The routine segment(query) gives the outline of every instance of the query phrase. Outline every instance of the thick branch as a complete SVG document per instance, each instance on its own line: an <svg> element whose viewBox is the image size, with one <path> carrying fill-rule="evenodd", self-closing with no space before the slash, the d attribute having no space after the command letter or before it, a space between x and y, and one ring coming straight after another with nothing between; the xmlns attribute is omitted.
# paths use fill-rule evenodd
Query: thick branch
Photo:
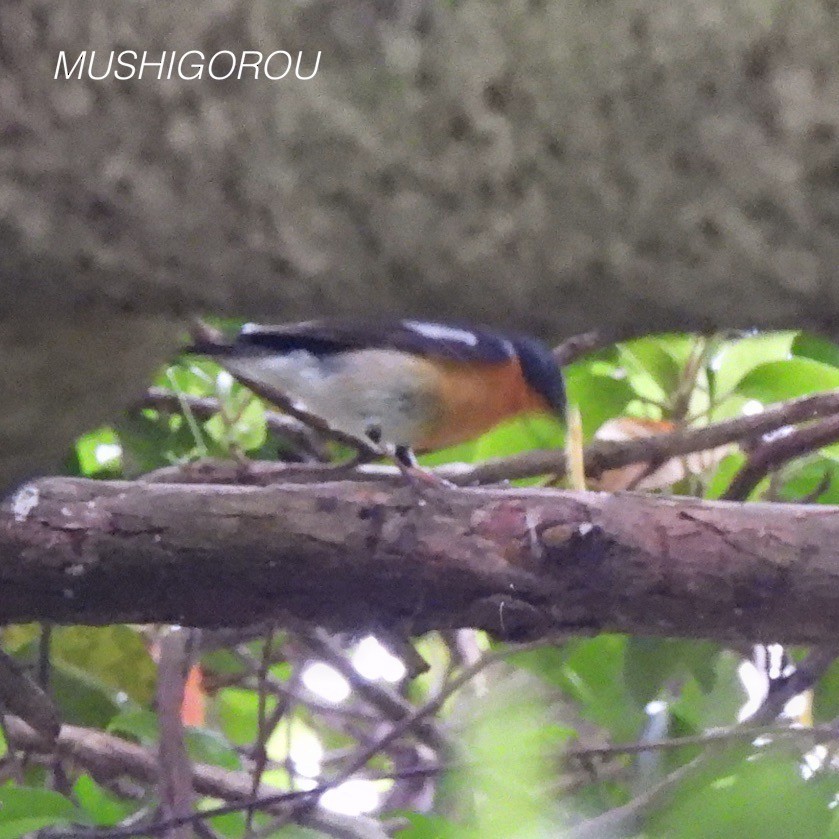
<svg viewBox="0 0 839 839"><path fill-rule="evenodd" d="M240 625L291 614L336 627L356 629L395 626L411 631L475 625L507 638L540 637L555 633L605 630L737 640L822 641L839 638L839 562L835 555L839 515L825 506L712 503L686 499L537 490L440 490L420 501L409 489L348 482L260 487L143 484L52 478L28 485L0 508L0 621L47 620L78 623L169 622L200 626Z"/></svg>

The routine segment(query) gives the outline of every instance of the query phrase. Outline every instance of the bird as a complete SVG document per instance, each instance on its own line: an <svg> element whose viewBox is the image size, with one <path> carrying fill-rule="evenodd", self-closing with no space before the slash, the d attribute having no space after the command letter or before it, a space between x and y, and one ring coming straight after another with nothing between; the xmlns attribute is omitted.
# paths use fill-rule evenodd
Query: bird
<svg viewBox="0 0 839 839"><path fill-rule="evenodd" d="M385 446L401 467L417 467L415 454L437 450L478 437L505 419L532 412L564 415L566 396L563 374L547 345L533 337L458 324L406 318L374 320L323 319L277 325L245 324L232 339L214 340L199 338L186 351L211 357L238 380L268 399L274 392L341 432Z"/></svg>

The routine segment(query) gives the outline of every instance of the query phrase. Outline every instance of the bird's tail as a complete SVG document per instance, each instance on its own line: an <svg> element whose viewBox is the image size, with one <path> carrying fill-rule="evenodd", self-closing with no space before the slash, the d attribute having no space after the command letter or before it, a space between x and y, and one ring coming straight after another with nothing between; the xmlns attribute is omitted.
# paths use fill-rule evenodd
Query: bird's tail
<svg viewBox="0 0 839 839"><path fill-rule="evenodd" d="M223 357L230 354L234 345L222 332L196 317L190 324L189 331L192 342L181 350L182 354L201 355L212 357Z"/></svg>
<svg viewBox="0 0 839 839"><path fill-rule="evenodd" d="M181 353L188 355L201 355L211 357L224 357L230 355L233 350L233 344L228 342L200 339L194 341L182 348Z"/></svg>

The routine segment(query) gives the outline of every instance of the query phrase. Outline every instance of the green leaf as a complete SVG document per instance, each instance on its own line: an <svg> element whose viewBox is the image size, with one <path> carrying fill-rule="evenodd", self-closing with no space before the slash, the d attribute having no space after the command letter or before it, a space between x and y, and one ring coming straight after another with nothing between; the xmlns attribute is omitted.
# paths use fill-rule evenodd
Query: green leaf
<svg viewBox="0 0 839 839"><path fill-rule="evenodd" d="M476 461L475 452L477 441L473 440L423 455L419 458L419 462L424 466L431 467L449 463L461 462L466 463L471 463Z"/></svg>
<svg viewBox="0 0 839 839"><path fill-rule="evenodd" d="M474 449L474 457L477 462L492 458L506 456L538 448L561 448L564 442L564 430L559 420L544 416L531 415L514 418L501 424L491 431L479 438Z"/></svg>
<svg viewBox="0 0 839 839"><path fill-rule="evenodd" d="M812 503L839 504L839 465L836 461L839 453L834 445L822 450L827 457L815 455L803 463L797 462L784 469L784 480L779 489L779 500L793 502L808 498ZM810 497L823 486L816 499Z"/></svg>
<svg viewBox="0 0 839 839"><path fill-rule="evenodd" d="M107 730L112 733L117 733L134 738L142 745L154 745L159 739L159 728L157 715L150 710L133 708L124 710L111 719L107 726Z"/></svg>
<svg viewBox="0 0 839 839"><path fill-rule="evenodd" d="M746 457L742 452L736 451L724 457L707 483L704 497L713 500L718 499L725 493L734 477L742 468L745 463Z"/></svg>
<svg viewBox="0 0 839 839"><path fill-rule="evenodd" d="M751 336L732 341L725 341L711 363L711 367L714 372L714 383L717 394L722 397L733 391L740 381L753 369L768 362L789 359L792 352L792 345L798 333L794 332L779 332Z"/></svg>
<svg viewBox="0 0 839 839"><path fill-rule="evenodd" d="M839 367L839 346L833 342L806 332L803 332L796 336L791 349L795 355L809 358L832 366Z"/></svg>
<svg viewBox="0 0 839 839"><path fill-rule="evenodd" d="M673 796L671 806L651 818L648 830L650 836L671 839L733 839L737 837L760 837L764 839L783 839L824 836L832 820L832 814L829 808L835 794L835 781L829 776L806 780L802 775L800 756L762 753L738 763L714 777L701 779L701 784L687 783Z"/></svg>
<svg viewBox="0 0 839 839"><path fill-rule="evenodd" d="M680 656L681 662L687 671L696 681L702 691L706 694L711 693L717 686L718 673L717 668L718 658L722 651L718 644L708 641L687 640L680 643Z"/></svg>
<svg viewBox="0 0 839 839"><path fill-rule="evenodd" d="M839 368L806 358L793 358L785 361L775 361L757 365L745 376L741 379L737 387L739 394L767 403L785 400L814 393L839 388Z"/></svg>
<svg viewBox="0 0 839 839"><path fill-rule="evenodd" d="M118 428L123 447L126 472L130 474L140 474L169 465L176 461L192 458L200 452L196 449L197 441L190 426L181 416L153 415L148 411L141 414L132 414L119 419Z"/></svg>
<svg viewBox="0 0 839 839"><path fill-rule="evenodd" d="M461 738L460 748L469 761L462 771L451 774L453 800L474 802L472 819L474 827L457 835L473 837L535 837L544 835L542 821L549 802L546 796L546 784L553 774L552 759L566 738L561 728L547 722L546 709L538 691L505 690L501 687L492 692L472 713Z"/></svg>
<svg viewBox="0 0 839 839"><path fill-rule="evenodd" d="M592 437L595 431L607 420L622 415L627 406L636 395L628 380L592 374L585 364L575 364L566 369L566 384L569 402L578 406L580 411L584 436L588 439Z"/></svg>
<svg viewBox="0 0 839 839"><path fill-rule="evenodd" d="M818 682L814 691L813 702L813 714L815 722L824 722L832 720L839 714L839 662L834 661Z"/></svg>
<svg viewBox="0 0 839 839"><path fill-rule="evenodd" d="M834 465L839 461L839 443L823 446L819 451L820 456L821 455ZM830 503L823 500L822 503Z"/></svg>
<svg viewBox="0 0 839 839"><path fill-rule="evenodd" d="M533 650L512 654L506 658L508 664L520 667L538 676L546 682L555 686L564 687L566 682L563 670L567 657L566 645L541 647Z"/></svg>
<svg viewBox="0 0 839 839"><path fill-rule="evenodd" d="M274 818L267 813L256 811L253 818L253 827L258 834L266 839L316 839L320 834L292 825L287 825L281 828L276 832L267 834L263 832ZM235 839L242 839L246 834L245 828L246 818L244 812L235 812L209 818L207 822L218 834ZM204 811L218 807L228 803L222 800L210 798L202 798L196 809Z"/></svg>
<svg viewBox="0 0 839 839"><path fill-rule="evenodd" d="M668 639L648 638L632 638L628 639L624 663L624 677L630 693L637 704L643 706L660 694L663 681L676 670L679 664L679 642Z"/></svg>
<svg viewBox="0 0 839 839"><path fill-rule="evenodd" d="M410 825L394 834L401 839L445 839L464 836L463 827L439 815L430 815L414 812L407 812L403 811L393 814L408 821Z"/></svg>
<svg viewBox="0 0 839 839"><path fill-rule="evenodd" d="M719 650L716 655L711 655L711 672L703 668L697 669L695 665L688 667L694 675L685 681L676 700L671 705L671 713L681 719L686 726L698 731L713 727L730 725L736 722L738 712L747 699L746 693L739 680L738 671L741 661L739 656L729 651ZM697 650L701 654L702 647L698 645Z"/></svg>
<svg viewBox="0 0 839 839"><path fill-rule="evenodd" d="M118 799L98 785L89 775L81 774L73 786L73 793L80 806L92 823L96 825L110 827L117 824L133 812L136 807Z"/></svg>
<svg viewBox="0 0 839 839"><path fill-rule="evenodd" d="M241 770L241 762L237 753L224 738L215 732L189 727L185 733L185 740L189 756L194 762L205 763L219 766L231 770Z"/></svg>
<svg viewBox="0 0 839 839"><path fill-rule="evenodd" d="M16 839L27 836L38 830L49 826L78 820L79 813L73 803L59 793L45 789L8 784L0 788L0 839Z"/></svg>
<svg viewBox="0 0 839 839"><path fill-rule="evenodd" d="M62 818L35 815L27 816L7 821L0 821L0 839L32 839L36 832L48 827L67 822Z"/></svg>
<svg viewBox="0 0 839 839"><path fill-rule="evenodd" d="M64 722L98 728L104 728L108 723L120 710L120 705L113 696L110 688L88 673L67 663L54 662L52 672L52 694Z"/></svg>
<svg viewBox="0 0 839 839"><path fill-rule="evenodd" d="M209 396L216 395L216 384L222 369L218 364L208 359L196 356L192 356L176 364L171 365L161 370L154 383L157 386L194 396Z"/></svg>
<svg viewBox="0 0 839 839"><path fill-rule="evenodd" d="M266 442L266 430L265 407L259 400L251 399L244 408L233 406L227 410L228 416L236 416L235 421L231 422L224 419L220 413L205 422L204 427L207 433L219 446L223 450L229 450L234 445L245 451L249 451L260 448Z"/></svg>
<svg viewBox="0 0 839 839"><path fill-rule="evenodd" d="M205 653L201 657L202 668L209 672L228 675L239 674L243 673L243 665L240 659L238 658L228 649L224 648Z"/></svg>
<svg viewBox="0 0 839 839"><path fill-rule="evenodd" d="M148 651L146 643L137 631L125 625L111 625L104 627L70 626L56 628L52 635L51 652L54 660L71 664L117 691L122 691L131 699L141 704L150 702L154 694L156 675L156 667Z"/></svg>
<svg viewBox="0 0 839 839"><path fill-rule="evenodd" d="M119 471L121 462L122 450L119 439L111 427L102 427L79 437L74 448L79 468L80 474L89 477L108 470Z"/></svg>
<svg viewBox="0 0 839 839"><path fill-rule="evenodd" d="M698 642L686 640L651 638L630 638L627 644L624 668L624 675L628 689L637 704L643 706L660 694L666 680L675 675L689 673L695 676L703 690L710 690L715 681L714 663L718 650L717 646L708 642Z"/></svg>
<svg viewBox="0 0 839 839"><path fill-rule="evenodd" d="M225 688L218 692L216 707L222 730L229 741L235 745L246 745L251 743L256 735L258 724L259 699L255 691L236 688ZM266 710L269 715L276 704L276 697L267 697Z"/></svg>
<svg viewBox="0 0 839 839"><path fill-rule="evenodd" d="M625 682L625 658L628 639L620 635L603 634L595 638L572 641L565 645L566 652L565 659L558 672L550 674L569 696L576 700L581 716L609 729L616 740L627 740L635 737L646 719L643 705L635 700Z"/></svg>
<svg viewBox="0 0 839 839"><path fill-rule="evenodd" d="M673 392L679 383L681 372L681 366L670 352L666 352L666 338L648 337L635 340L619 345L620 356L629 374L630 383L638 394L659 401L665 401Z"/></svg>
<svg viewBox="0 0 839 839"><path fill-rule="evenodd" d="M235 770L241 768L241 763L236 752L225 739L218 734L208 730L189 727L184 734L189 756L193 761L212 764ZM157 716L154 712L147 710L130 710L117 715L109 724L107 730L134 738L141 744L148 746L157 743L159 736L159 728Z"/></svg>

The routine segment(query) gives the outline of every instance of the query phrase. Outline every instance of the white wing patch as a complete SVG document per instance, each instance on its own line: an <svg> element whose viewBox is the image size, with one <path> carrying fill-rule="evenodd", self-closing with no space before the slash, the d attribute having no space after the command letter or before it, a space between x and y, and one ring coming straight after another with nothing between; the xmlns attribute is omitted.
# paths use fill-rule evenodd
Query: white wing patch
<svg viewBox="0 0 839 839"><path fill-rule="evenodd" d="M476 346L479 338L473 333L465 329L461 329L436 323L408 320L402 320L403 326L433 340L446 340L464 344L468 346Z"/></svg>
<svg viewBox="0 0 839 839"><path fill-rule="evenodd" d="M245 335L259 333L267 333L288 334L297 329L303 330L316 327L320 321L312 320L291 324L269 325L250 322L243 324L240 330L240 334Z"/></svg>

